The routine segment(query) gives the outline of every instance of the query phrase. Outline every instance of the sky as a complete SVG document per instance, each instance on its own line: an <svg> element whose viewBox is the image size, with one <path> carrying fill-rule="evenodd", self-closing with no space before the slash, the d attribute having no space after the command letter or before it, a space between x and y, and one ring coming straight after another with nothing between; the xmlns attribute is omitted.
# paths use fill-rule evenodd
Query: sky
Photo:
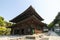
<svg viewBox="0 0 60 40"><path fill-rule="evenodd" d="M8 21L12 19L17 16L23 12L31 5L33 6L33 7L36 11L44 20L43 22L48 24L53 21L58 13L59 11L60 13L60 0L0 0L0 16L4 17L6 21L7 20Z"/></svg>

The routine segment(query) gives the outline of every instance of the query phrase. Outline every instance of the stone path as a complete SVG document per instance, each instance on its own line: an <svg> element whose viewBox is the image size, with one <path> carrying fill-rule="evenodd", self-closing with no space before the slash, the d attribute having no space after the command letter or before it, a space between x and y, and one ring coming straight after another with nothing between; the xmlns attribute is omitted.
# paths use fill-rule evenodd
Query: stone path
<svg viewBox="0 0 60 40"><path fill-rule="evenodd" d="M46 34L49 34L51 36L59 36L59 35L52 31L50 31Z"/></svg>

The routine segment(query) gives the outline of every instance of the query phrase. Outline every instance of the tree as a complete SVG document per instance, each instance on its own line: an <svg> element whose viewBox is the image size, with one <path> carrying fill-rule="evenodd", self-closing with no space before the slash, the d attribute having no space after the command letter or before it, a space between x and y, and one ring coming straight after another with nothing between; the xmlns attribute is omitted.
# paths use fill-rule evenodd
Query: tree
<svg viewBox="0 0 60 40"><path fill-rule="evenodd" d="M55 18L48 26L52 28L54 25L58 23L59 25L60 23L60 12L58 12L58 14Z"/></svg>
<svg viewBox="0 0 60 40"><path fill-rule="evenodd" d="M9 35L11 30L10 28L6 28L7 26L11 26L12 24L9 22L5 21L3 17L0 16L0 35Z"/></svg>
<svg viewBox="0 0 60 40"><path fill-rule="evenodd" d="M0 16L0 26L4 26L5 24L4 18Z"/></svg>
<svg viewBox="0 0 60 40"><path fill-rule="evenodd" d="M14 25L10 22L5 21L5 25L6 27Z"/></svg>
<svg viewBox="0 0 60 40"><path fill-rule="evenodd" d="M0 35L10 35L10 33L11 29L4 27L0 27Z"/></svg>

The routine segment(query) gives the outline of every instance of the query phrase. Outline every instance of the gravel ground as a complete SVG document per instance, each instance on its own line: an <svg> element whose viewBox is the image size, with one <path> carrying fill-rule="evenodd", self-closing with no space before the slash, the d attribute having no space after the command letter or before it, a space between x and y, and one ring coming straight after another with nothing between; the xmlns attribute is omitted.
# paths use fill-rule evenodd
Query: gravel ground
<svg viewBox="0 0 60 40"><path fill-rule="evenodd" d="M31 35L19 36L0 36L0 40L56 40L60 40L60 36L58 36L55 32L51 31L50 31L47 33L39 34L35 35L37 34ZM26 37L27 37L27 38L26 39ZM35 36L35 39L34 38Z"/></svg>

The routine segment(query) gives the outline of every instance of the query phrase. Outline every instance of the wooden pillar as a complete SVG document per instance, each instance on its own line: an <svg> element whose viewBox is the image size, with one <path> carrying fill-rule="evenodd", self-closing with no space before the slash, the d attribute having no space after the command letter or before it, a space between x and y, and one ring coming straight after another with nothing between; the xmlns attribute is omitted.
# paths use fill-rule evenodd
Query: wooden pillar
<svg viewBox="0 0 60 40"><path fill-rule="evenodd" d="M14 28L11 29L11 34L14 35Z"/></svg>

